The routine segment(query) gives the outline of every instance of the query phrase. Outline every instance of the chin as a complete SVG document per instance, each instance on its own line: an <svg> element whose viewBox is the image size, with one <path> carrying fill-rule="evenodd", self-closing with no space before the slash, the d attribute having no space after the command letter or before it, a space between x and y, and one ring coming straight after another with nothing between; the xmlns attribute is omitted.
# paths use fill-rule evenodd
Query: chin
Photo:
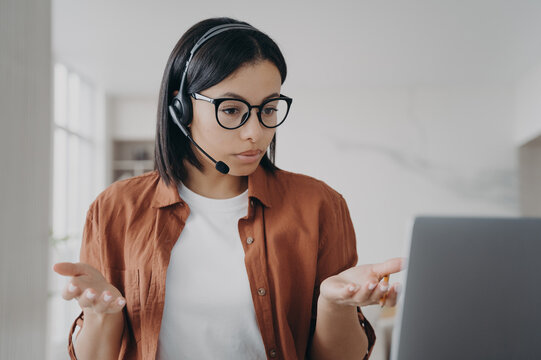
<svg viewBox="0 0 541 360"><path fill-rule="evenodd" d="M254 172L255 172L259 164L259 161L258 163L250 164L245 164L230 166L230 170L229 175L236 176L248 176Z"/></svg>

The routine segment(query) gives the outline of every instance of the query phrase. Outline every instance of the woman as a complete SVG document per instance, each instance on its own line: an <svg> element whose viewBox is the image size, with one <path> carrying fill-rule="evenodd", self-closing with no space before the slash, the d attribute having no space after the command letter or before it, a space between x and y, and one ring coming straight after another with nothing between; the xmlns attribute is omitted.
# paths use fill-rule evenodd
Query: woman
<svg viewBox="0 0 541 360"><path fill-rule="evenodd" d="M396 303L397 285L390 286L384 276L401 270L401 259L393 259L380 264L355 266L357 259L355 236L346 203L341 196L321 181L277 169L274 165L275 130L287 117L292 100L279 92L287 74L285 61L277 45L266 35L245 23L226 18L215 18L200 22L186 32L173 50L166 67L160 93L155 154L156 171L115 183L98 196L88 211L79 263L58 263L54 268L59 274L72 277L62 296L67 300L76 298L83 311L72 327L81 326L75 344L69 343L70 356L79 359L303 359L356 359L368 357L375 340L373 331L359 308L385 300L389 306Z"/></svg>

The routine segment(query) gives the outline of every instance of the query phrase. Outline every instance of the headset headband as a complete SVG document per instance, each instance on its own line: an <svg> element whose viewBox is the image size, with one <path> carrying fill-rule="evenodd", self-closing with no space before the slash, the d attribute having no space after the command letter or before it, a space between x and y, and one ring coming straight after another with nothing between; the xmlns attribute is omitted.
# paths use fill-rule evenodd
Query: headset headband
<svg viewBox="0 0 541 360"><path fill-rule="evenodd" d="M184 86L185 81L187 76L187 71L190 63L194 55L201 46L207 41L211 38L223 32L231 30L252 30L257 31L257 29L249 25L243 24L223 24L214 27L208 30L196 43L193 47L190 52L190 56L186 62L183 74L181 80L178 97L183 96Z"/></svg>

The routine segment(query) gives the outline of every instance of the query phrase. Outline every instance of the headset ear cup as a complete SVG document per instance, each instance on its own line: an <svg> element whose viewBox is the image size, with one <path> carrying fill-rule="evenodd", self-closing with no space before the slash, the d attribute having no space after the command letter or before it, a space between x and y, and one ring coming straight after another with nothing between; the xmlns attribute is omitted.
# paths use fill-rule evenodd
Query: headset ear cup
<svg viewBox="0 0 541 360"><path fill-rule="evenodd" d="M184 126L188 127L192 120L192 105L191 101L189 97L181 96L179 98L180 105L182 109L182 115L181 120Z"/></svg>
<svg viewBox="0 0 541 360"><path fill-rule="evenodd" d="M177 118L182 124L183 121L183 109L182 104L178 97L176 97L173 99L172 106L174 107Z"/></svg>

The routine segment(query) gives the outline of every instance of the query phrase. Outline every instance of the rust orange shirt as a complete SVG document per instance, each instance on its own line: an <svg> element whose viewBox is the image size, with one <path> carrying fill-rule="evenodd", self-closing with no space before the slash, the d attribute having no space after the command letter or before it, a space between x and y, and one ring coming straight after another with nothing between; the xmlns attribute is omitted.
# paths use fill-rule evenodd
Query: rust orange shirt
<svg viewBox="0 0 541 360"><path fill-rule="evenodd" d="M342 196L324 183L310 177L279 170L271 174L260 166L248 179L249 208L247 216L239 220L238 227L245 254L245 264L258 323L268 359L305 359L315 328L319 284L325 279L355 265L357 261L356 240L347 205ZM181 232L190 213L188 206L181 200L176 185L166 186L156 171L114 183L98 196L88 210L79 260L100 270L107 280L123 294L127 301L124 311L125 324L119 359L155 359L164 305L166 277L171 251ZM375 341L374 331L358 308L359 321L368 335L370 353ZM77 325L84 326L82 313L73 325L69 338L70 358L75 359L71 337Z"/></svg>

